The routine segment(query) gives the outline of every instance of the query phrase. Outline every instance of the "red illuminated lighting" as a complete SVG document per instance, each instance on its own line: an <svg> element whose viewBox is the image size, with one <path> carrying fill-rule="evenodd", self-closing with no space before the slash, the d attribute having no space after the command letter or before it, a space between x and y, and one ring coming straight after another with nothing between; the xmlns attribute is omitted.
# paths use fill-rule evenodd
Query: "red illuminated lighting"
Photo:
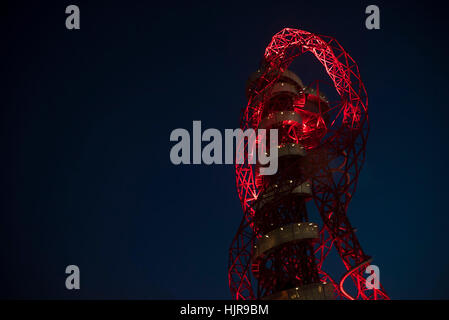
<svg viewBox="0 0 449 320"><path fill-rule="evenodd" d="M324 67L332 82L339 96L339 101L329 104L326 109L316 113L301 109L304 103L299 100L294 103L294 110L302 115L303 123L283 123L286 133L280 136L281 141L301 142L309 152L307 156L320 166L307 177L312 183L312 200L321 216L320 239L314 245L314 258L321 282L332 283L336 297L343 299L389 299L381 285L379 289L366 289L364 272L371 259L362 249L346 214L347 208L356 188L358 176L365 158L365 147L368 134L367 93L361 80L357 64L335 39L301 30L286 28L275 35L265 51L263 67L257 81L250 94L248 103L242 114L241 129L257 128L264 112L265 104L274 85L294 59L307 52L311 52ZM236 165L236 184L244 215L241 223L230 248L229 267L229 285L233 299L254 299L261 298L261 294L257 288L259 280L254 276L258 271L259 265L252 265L252 259L256 242L263 235L255 224L255 204L262 189L261 177L257 174L255 165L245 163ZM331 275L324 270L326 258L332 249L336 250L346 270L342 275ZM299 280L302 276L297 274L291 274L291 278ZM291 266L286 263L282 268L291 270ZM352 287L350 294L346 291L348 287Z"/></svg>

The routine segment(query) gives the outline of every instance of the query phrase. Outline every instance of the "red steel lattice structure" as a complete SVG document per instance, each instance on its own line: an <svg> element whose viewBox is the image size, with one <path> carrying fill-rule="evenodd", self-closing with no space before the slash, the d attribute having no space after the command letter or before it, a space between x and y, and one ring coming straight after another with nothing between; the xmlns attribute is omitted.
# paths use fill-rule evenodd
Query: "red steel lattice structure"
<svg viewBox="0 0 449 320"><path fill-rule="evenodd" d="M234 299L340 299L389 299L381 285L379 289L367 289L365 270L371 259L362 249L346 214L347 208L356 188L358 176L365 158L365 149L368 133L367 95L356 63L335 39L301 30L285 28L274 36L266 49L261 67L247 82L248 104L242 113L241 129L274 128L279 131L279 172L272 176L259 176L259 165L246 162L236 165L236 183L244 214L241 224L231 244L229 262L229 286ZM287 69L293 60L306 52L311 52L324 67L340 98L331 104L320 92L318 83L314 86L305 87L297 76ZM337 251L346 271L337 277L326 272L323 264L333 248ZM306 203L312 200L322 220L321 227L309 220ZM246 151L249 141L244 142Z"/></svg>

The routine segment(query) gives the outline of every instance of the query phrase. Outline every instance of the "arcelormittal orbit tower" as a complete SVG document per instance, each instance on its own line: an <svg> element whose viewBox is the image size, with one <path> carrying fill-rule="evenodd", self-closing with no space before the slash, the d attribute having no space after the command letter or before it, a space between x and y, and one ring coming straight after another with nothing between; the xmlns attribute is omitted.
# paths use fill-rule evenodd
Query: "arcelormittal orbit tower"
<svg viewBox="0 0 449 320"><path fill-rule="evenodd" d="M243 210L244 216L230 248L229 271L229 284L233 298L238 299L389 299L381 285L377 288L367 288L365 271L372 259L363 251L347 216L347 208L356 188L358 176L364 161L368 129L367 95L356 63L335 39L301 30L286 28L275 35L266 49L260 68L249 79L247 85L248 103L242 114L241 129L278 129L278 172L273 175L259 175L260 164L245 163L236 165L236 183ZM297 75L288 69L292 60L309 51L324 67L338 95L338 99L332 103L319 90L319 81L306 87ZM339 274L327 269L326 261L334 249L342 270ZM312 219L310 211L313 206L319 217ZM245 141L245 151L249 142Z"/></svg>

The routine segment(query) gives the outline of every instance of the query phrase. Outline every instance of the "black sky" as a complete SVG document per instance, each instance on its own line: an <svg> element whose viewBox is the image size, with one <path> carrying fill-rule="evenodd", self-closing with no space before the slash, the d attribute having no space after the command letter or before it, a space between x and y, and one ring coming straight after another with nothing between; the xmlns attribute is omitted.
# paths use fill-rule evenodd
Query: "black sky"
<svg viewBox="0 0 449 320"><path fill-rule="evenodd" d="M247 76L255 70L272 35L286 27L298 28L335 37L357 62L368 92L371 129L367 147L367 160L359 180L359 187L347 212L364 249L380 268L382 282L392 299L448 298L449 270L448 159L448 30L443 1L303 1L235 2L71 1L8 1L1 4L0 34L1 38L1 135L0 298L230 298L227 277L228 248L242 216L232 166L173 166L169 158L171 130L179 127L191 130L192 120L202 120L204 128L237 128L241 109L246 103L244 89ZM71 32L65 28L65 6L76 3L81 9L81 30ZM377 3L381 13L381 30L369 31L364 26L365 6ZM81 291L65 290L65 266L75 264L81 268ZM305 77L314 68L305 66Z"/></svg>

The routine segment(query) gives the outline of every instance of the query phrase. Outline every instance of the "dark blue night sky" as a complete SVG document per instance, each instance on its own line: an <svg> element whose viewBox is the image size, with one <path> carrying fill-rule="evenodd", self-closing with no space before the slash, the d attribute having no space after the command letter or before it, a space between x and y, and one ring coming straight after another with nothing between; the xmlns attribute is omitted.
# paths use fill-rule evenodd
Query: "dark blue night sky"
<svg viewBox="0 0 449 320"><path fill-rule="evenodd" d="M4 298L217 299L230 298L227 276L228 249L242 216L236 189L233 166L173 166L170 161L170 131L179 127L191 130L192 120L201 120L204 128L238 128L241 108L246 104L244 89L247 76L255 70L272 35L286 27L298 28L335 37L357 62L369 96L371 130L367 148L367 160L359 180L359 187L347 212L363 247L380 268L382 285L393 299L449 299L449 271L448 152L449 140L447 16L442 1L297 1L199 3L166 1L158 4L151 1L3 1L0 9L1 59L1 132L0 297ZM70 31L65 28L65 6L76 3L81 9L81 31ZM381 13L381 30L369 31L364 26L365 6L377 3ZM65 266L75 264L81 268L81 291L68 291L65 287Z"/></svg>

